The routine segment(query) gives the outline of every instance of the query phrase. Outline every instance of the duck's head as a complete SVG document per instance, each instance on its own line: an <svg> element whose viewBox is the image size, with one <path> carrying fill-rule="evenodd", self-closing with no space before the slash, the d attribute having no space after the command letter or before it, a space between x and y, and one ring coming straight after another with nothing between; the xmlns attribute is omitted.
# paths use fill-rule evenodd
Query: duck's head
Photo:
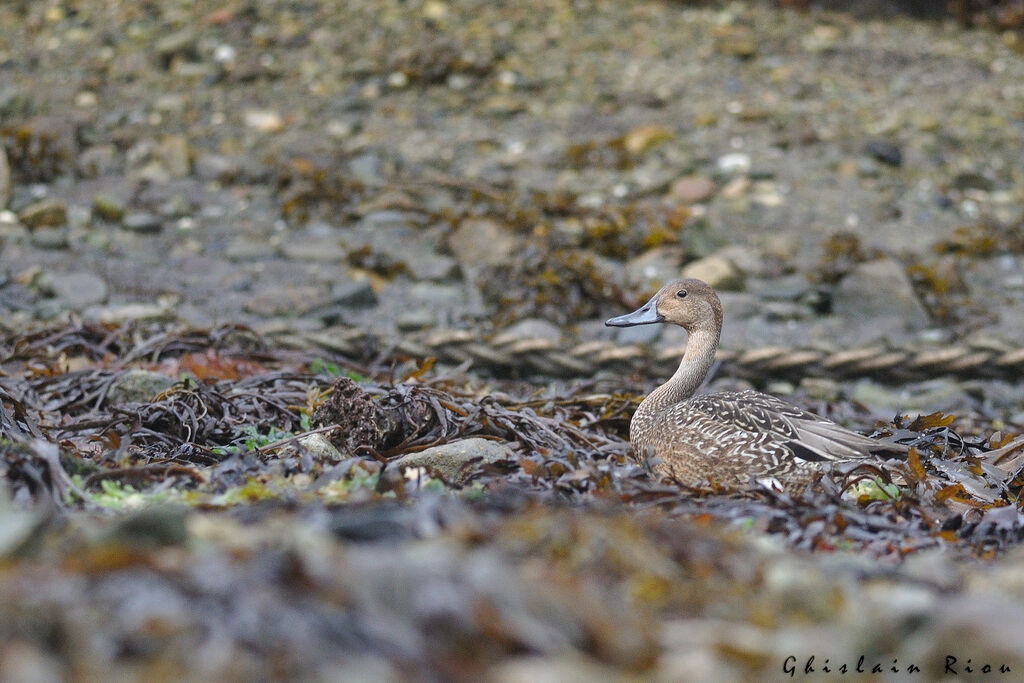
<svg viewBox="0 0 1024 683"><path fill-rule="evenodd" d="M678 325L690 332L699 329L720 330L722 323L722 310L720 300L712 288L706 283L697 279L678 279L665 284L648 302L634 312L607 320L605 324L609 326L624 327L665 322Z"/></svg>

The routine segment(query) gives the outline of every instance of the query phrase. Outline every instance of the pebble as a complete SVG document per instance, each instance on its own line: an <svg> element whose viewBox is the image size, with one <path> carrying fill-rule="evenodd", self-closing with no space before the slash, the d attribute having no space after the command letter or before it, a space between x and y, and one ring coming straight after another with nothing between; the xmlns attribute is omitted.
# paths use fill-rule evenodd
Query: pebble
<svg viewBox="0 0 1024 683"><path fill-rule="evenodd" d="M526 318L500 331L502 337L526 339L540 339L557 342L563 338L563 330L557 325L547 320L538 318Z"/></svg>
<svg viewBox="0 0 1024 683"><path fill-rule="evenodd" d="M668 280L679 277L684 256L684 251L680 247L666 246L651 248L626 262L624 269L624 277L629 286L639 292L654 291Z"/></svg>
<svg viewBox="0 0 1024 683"><path fill-rule="evenodd" d="M243 122L248 127L264 133L274 133L282 131L285 126L285 122L281 115L275 111L271 110L255 109L245 110L243 117Z"/></svg>
<svg viewBox="0 0 1024 683"><path fill-rule="evenodd" d="M746 59L753 57L757 52L757 43L753 30L745 26L739 25L724 25L716 27L715 32L716 39L715 46L718 52L724 55L738 57Z"/></svg>
<svg viewBox="0 0 1024 683"><path fill-rule="evenodd" d="M729 181L721 190L720 195L723 199L730 200L738 199L746 194L752 185L751 179L746 176L739 176Z"/></svg>
<svg viewBox="0 0 1024 683"><path fill-rule="evenodd" d="M307 451L313 456L316 461L323 463L332 463L339 462L345 459L338 449L329 440L324 434L318 433L306 435L297 440L298 446Z"/></svg>
<svg viewBox="0 0 1024 683"><path fill-rule="evenodd" d="M166 66L172 58L178 55L189 55L195 51L198 35L192 26L161 36L153 46L154 52L162 58Z"/></svg>
<svg viewBox="0 0 1024 683"><path fill-rule="evenodd" d="M324 302L319 288L311 285L297 285L286 283L277 284L269 282L264 286L254 290L245 302L244 308L247 312L264 317L289 316L298 316L315 309Z"/></svg>
<svg viewBox="0 0 1024 683"><path fill-rule="evenodd" d="M105 405L116 405L126 403L138 403L151 401L161 393L174 385L175 381L166 375L148 370L138 369L132 369L120 375L112 381L104 401Z"/></svg>
<svg viewBox="0 0 1024 683"><path fill-rule="evenodd" d="M670 190L671 197L688 204L703 202L711 198L717 189L716 183L710 179L702 176L691 175L680 178L672 183Z"/></svg>
<svg viewBox="0 0 1024 683"><path fill-rule="evenodd" d="M331 300L333 304L349 307L370 307L377 304L377 297L368 279L360 279L344 278L333 283L331 287Z"/></svg>
<svg viewBox="0 0 1024 683"><path fill-rule="evenodd" d="M396 327L401 331L414 331L426 329L434 326L437 323L435 315L428 310L422 309L403 311L396 317L395 322Z"/></svg>
<svg viewBox="0 0 1024 683"><path fill-rule="evenodd" d="M470 480L472 473L470 462L478 459L484 463L491 463L514 458L514 451L509 444L488 439L478 438L468 438L429 448L403 456L394 462L394 466L402 470L421 467L426 469L428 476L432 473L442 478L447 482L456 486L462 486Z"/></svg>
<svg viewBox="0 0 1024 683"><path fill-rule="evenodd" d="M241 165L237 160L223 155L207 153L197 155L193 169L196 177L204 181L214 181L224 184L230 183L237 179L241 173Z"/></svg>
<svg viewBox="0 0 1024 683"><path fill-rule="evenodd" d="M119 325L133 320L144 321L162 321L174 319L174 312L171 308L157 304L141 303L130 303L113 306L90 306L82 312L83 318L106 324L112 324Z"/></svg>
<svg viewBox="0 0 1024 683"><path fill-rule="evenodd" d="M682 269L682 276L686 278L696 278L704 281L716 289L727 291L739 291L743 289L745 282L745 275L731 260L717 253L689 263Z"/></svg>
<svg viewBox="0 0 1024 683"><path fill-rule="evenodd" d="M404 261L407 272L416 280L442 281L452 279L459 274L459 263L452 257L424 249L410 249L406 251L398 251Z"/></svg>
<svg viewBox="0 0 1024 683"><path fill-rule="evenodd" d="M32 203L22 209L18 214L19 221L29 229L52 228L61 227L67 224L67 205L63 200L52 198L47 198Z"/></svg>
<svg viewBox="0 0 1024 683"><path fill-rule="evenodd" d="M339 243L337 238L313 238L300 236L284 242L281 246L281 252L288 258L296 261L309 262L316 262L339 263L345 258L346 251Z"/></svg>
<svg viewBox="0 0 1024 683"><path fill-rule="evenodd" d="M31 245L41 249L63 249L69 247L70 243L67 228L62 226L61 228L51 228L32 231L29 236L29 241Z"/></svg>
<svg viewBox="0 0 1024 683"><path fill-rule="evenodd" d="M946 379L933 380L899 388L891 388L880 385L866 378L856 382L849 398L881 412L890 412L894 410L919 412L923 414L941 410L946 411L963 409L963 390L957 382Z"/></svg>
<svg viewBox="0 0 1024 683"><path fill-rule="evenodd" d="M159 232L163 226L163 219L158 215L146 212L133 212L124 216L121 225L126 230L137 233L148 234Z"/></svg>
<svg viewBox="0 0 1024 683"><path fill-rule="evenodd" d="M995 184L993 180L982 173L974 172L962 172L955 176L952 183L952 187L960 191L973 190L979 190L985 192L992 192L995 188Z"/></svg>
<svg viewBox="0 0 1024 683"><path fill-rule="evenodd" d="M902 265L893 259L880 259L859 264L841 280L833 295L833 312L837 315L864 323L876 317L894 317L902 319L907 329L917 329L929 326L929 316L913 291L911 283Z"/></svg>
<svg viewBox="0 0 1024 683"><path fill-rule="evenodd" d="M751 157L744 153L736 152L723 155L717 161L717 166L720 172L731 175L745 173L750 170L752 162Z"/></svg>
<svg viewBox="0 0 1024 683"><path fill-rule="evenodd" d="M231 239L224 250L224 257L231 261L255 261L275 258L279 253L278 248L265 239L249 235L240 235Z"/></svg>
<svg viewBox="0 0 1024 683"><path fill-rule="evenodd" d="M10 201L12 187L11 186L11 176L9 163L4 146L0 143L0 210L5 209Z"/></svg>
<svg viewBox="0 0 1024 683"><path fill-rule="evenodd" d="M673 133L665 127L655 124L644 124L629 131L622 137L623 146L628 153L633 156L639 156L658 145L673 138Z"/></svg>
<svg viewBox="0 0 1024 683"><path fill-rule="evenodd" d="M501 265L509 262L520 247L520 241L512 234L503 228L495 221L483 218L463 219L449 238L448 243L450 249L460 263L487 266Z"/></svg>
<svg viewBox="0 0 1024 683"><path fill-rule="evenodd" d="M63 301L67 307L76 310L91 305L104 303L108 295L108 290L106 282L98 276L89 272L70 272L72 273L56 274L47 277L46 288L54 295Z"/></svg>
<svg viewBox="0 0 1024 683"><path fill-rule="evenodd" d="M125 204L118 198L108 194L96 194L93 199L93 215L104 220L115 222L120 222L124 217L126 210Z"/></svg>
<svg viewBox="0 0 1024 683"><path fill-rule="evenodd" d="M879 139L868 141L864 148L865 153L872 158L887 165L894 167L901 167L903 162L903 157L901 149L898 145L890 141Z"/></svg>
<svg viewBox="0 0 1024 683"><path fill-rule="evenodd" d="M172 177L177 178L189 177L191 171L191 151L188 140L184 136L172 135L164 138L156 150L156 154Z"/></svg>

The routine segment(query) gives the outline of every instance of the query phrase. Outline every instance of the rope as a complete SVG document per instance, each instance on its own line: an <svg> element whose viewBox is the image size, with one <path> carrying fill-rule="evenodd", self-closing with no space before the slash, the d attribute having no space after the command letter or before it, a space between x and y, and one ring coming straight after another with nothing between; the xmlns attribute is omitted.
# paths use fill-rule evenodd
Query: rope
<svg viewBox="0 0 1024 683"><path fill-rule="evenodd" d="M865 378L895 384L944 376L962 379L1001 379L1015 381L1024 376L1024 349L998 340L979 340L948 347L878 346L855 349L839 349L822 346L802 348L767 347L745 350L718 350L721 373L755 381L812 377L840 379ZM660 376L673 369L684 351L684 346L652 348L639 345L620 345L607 341L593 341L567 346L548 339L519 337L500 333L487 338L465 330L439 330L402 336L383 351L383 357L434 358L443 363L457 364L469 361L475 370L506 376L587 377L602 371ZM371 333L360 328L337 327L310 333L274 333L268 336L279 346L308 352L335 353L354 359L366 359L374 348L381 359L381 344L375 342Z"/></svg>

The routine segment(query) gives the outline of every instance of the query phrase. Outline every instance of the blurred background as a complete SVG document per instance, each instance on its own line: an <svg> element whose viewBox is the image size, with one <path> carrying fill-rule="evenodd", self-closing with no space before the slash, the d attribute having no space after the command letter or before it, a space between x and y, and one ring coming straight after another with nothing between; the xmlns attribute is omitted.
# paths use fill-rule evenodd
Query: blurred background
<svg viewBox="0 0 1024 683"><path fill-rule="evenodd" d="M196 325L243 320L264 329L316 329L335 324L371 327L389 335L442 326L491 331L515 325L532 335L589 340L610 334L599 321L644 299L660 282L683 271L726 291L726 347L785 345L825 336L852 347L880 340L962 337L982 328L1016 340L1024 334L1024 278L1020 276L1024 75L1022 2L537 2L507 5L482 2L106 2L5 2L0 10L0 134L6 159L0 161L0 304L6 329L78 312L91 319L174 318ZM658 327L622 332L624 341L657 341Z"/></svg>
<svg viewBox="0 0 1024 683"><path fill-rule="evenodd" d="M854 502L820 492L805 500L715 495L665 485L624 458L631 407L676 360L683 333L654 325L615 331L602 322L642 303L664 280L684 274L705 279L722 292L727 353L769 347L857 350L843 362L892 372L879 383L815 360L830 375L798 379L771 365L755 381L866 432L884 414L946 410L913 426L955 450L959 430L979 449L1005 442L1024 425L1024 223L1024 1L977 1L412 0L148 0L3 0L0 9L0 428L0 559L0 680L734 680L764 680L842 665L941 679L952 656L964 666L1023 669L1024 592L1020 479L980 480L976 458L926 461L931 486ZM470 433L493 437L449 457L445 480L417 441L402 458L293 447L333 387L351 431L442 422L445 439ZM611 368L590 368L588 358L490 371L497 335L545 353L592 341L650 344ZM422 340L477 340L483 361L460 367ZM273 345L291 333L329 342L311 350ZM717 376L718 389L743 381Z"/></svg>

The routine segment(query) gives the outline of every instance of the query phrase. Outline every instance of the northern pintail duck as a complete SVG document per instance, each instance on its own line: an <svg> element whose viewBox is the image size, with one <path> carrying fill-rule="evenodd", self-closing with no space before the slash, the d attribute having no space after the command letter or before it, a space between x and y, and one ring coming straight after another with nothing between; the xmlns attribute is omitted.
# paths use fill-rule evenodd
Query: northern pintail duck
<svg viewBox="0 0 1024 683"><path fill-rule="evenodd" d="M607 320L605 325L621 327L667 322L681 326L689 333L684 354L675 374L642 401L629 424L634 457L641 463L653 457L653 471L687 486L705 480L729 488L742 488L754 481L793 493L801 492L824 465L876 456L906 456L906 447L870 439L781 399L753 390L692 396L702 384L712 366L722 330L723 316L720 300L712 288L701 280L685 279L668 282L639 310Z"/></svg>

